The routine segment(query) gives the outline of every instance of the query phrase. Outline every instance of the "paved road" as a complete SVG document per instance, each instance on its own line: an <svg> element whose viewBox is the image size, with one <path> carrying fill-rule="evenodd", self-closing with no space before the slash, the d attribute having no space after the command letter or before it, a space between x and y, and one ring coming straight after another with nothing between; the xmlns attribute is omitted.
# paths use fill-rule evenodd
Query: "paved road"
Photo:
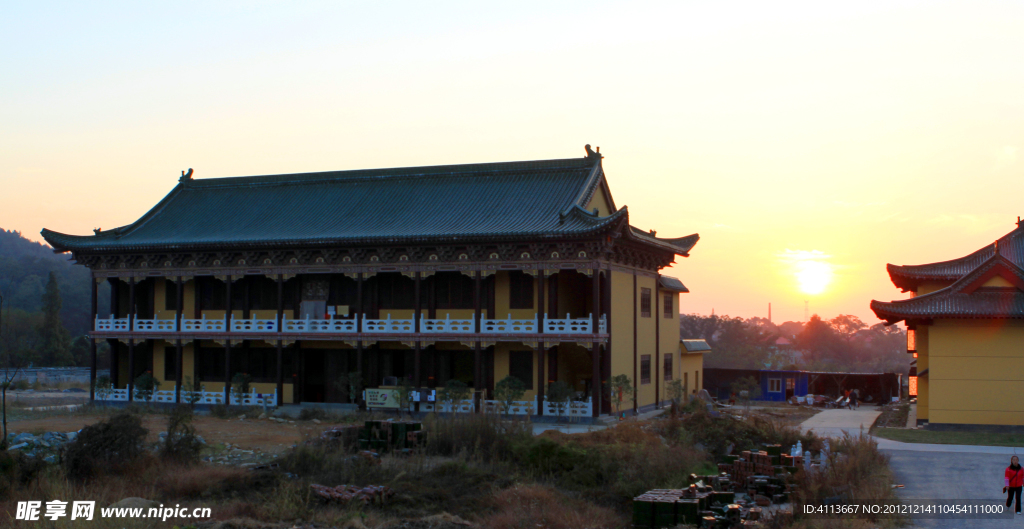
<svg viewBox="0 0 1024 529"><path fill-rule="evenodd" d="M820 436L835 437L842 437L844 433L856 436L862 431L866 434L881 412L877 406L862 406L857 410L843 409L831 409L825 410L813 416L801 423L801 428L805 431L812 430Z"/></svg>
<svg viewBox="0 0 1024 529"><path fill-rule="evenodd" d="M898 491L905 504L911 504L916 500L986 500L998 504L1006 500L1002 492L1003 472L1016 449L1008 447L904 443L875 437L881 451L890 456L890 465L894 472L897 482L905 486ZM863 426L865 433L879 413L876 407L862 408L858 410L827 410L805 421L801 426L805 431L812 429L820 435L840 436L845 432L857 435ZM989 528L1015 526L1024 527L1024 516L1011 519L983 520L962 518L949 520L914 518L913 527L961 529L966 527ZM1024 457L1024 448L1018 448L1018 452Z"/></svg>

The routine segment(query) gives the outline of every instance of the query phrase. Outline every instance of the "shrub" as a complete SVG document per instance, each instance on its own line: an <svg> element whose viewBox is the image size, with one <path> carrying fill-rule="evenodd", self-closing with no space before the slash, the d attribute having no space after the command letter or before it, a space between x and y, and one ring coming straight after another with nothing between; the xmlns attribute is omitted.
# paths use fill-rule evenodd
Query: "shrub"
<svg viewBox="0 0 1024 529"><path fill-rule="evenodd" d="M232 392L242 396L249 394L252 378L248 373L236 373L232 378L231 382L232 384Z"/></svg>
<svg viewBox="0 0 1024 529"><path fill-rule="evenodd" d="M821 446L821 441L813 432L803 433L796 427L786 424L782 419L758 414L754 414L743 418L738 418L726 413L714 418L704 407L697 407L694 412L685 418L682 423L682 432L691 442L700 443L716 460L720 460L732 446L733 453L748 449L760 449L765 444L781 444L785 448L801 441L806 450L817 451Z"/></svg>
<svg viewBox="0 0 1024 529"><path fill-rule="evenodd" d="M438 401L450 409L453 409L454 403L468 399L471 395L471 391L467 384L461 381L454 379L450 379L438 393Z"/></svg>
<svg viewBox="0 0 1024 529"><path fill-rule="evenodd" d="M68 476L73 479L82 479L91 477L104 472L120 473L143 453L143 444L147 431L143 428L139 416L127 413L120 413L104 421L83 428L74 441L64 446L63 464Z"/></svg>
<svg viewBox="0 0 1024 529"><path fill-rule="evenodd" d="M28 390L31 386L27 379L18 379L11 383L10 388L14 390Z"/></svg>
<svg viewBox="0 0 1024 529"><path fill-rule="evenodd" d="M175 407L169 416L167 434L161 447L160 454L163 458L183 463L191 463L198 460L202 445L198 439L193 424L193 413L189 407L182 405Z"/></svg>
<svg viewBox="0 0 1024 529"><path fill-rule="evenodd" d="M479 457L486 461L507 460L512 454L512 447L515 442L532 437L531 425L520 421L505 421L493 414L452 414L445 417L433 415L427 417L424 421L423 427L427 432L425 451L430 454L448 456L463 454Z"/></svg>
<svg viewBox="0 0 1024 529"><path fill-rule="evenodd" d="M547 397L548 401L554 403L559 417L563 417L570 400L574 394L573 389L566 383L562 381L556 381L549 384L547 390Z"/></svg>
<svg viewBox="0 0 1024 529"><path fill-rule="evenodd" d="M7 498L15 489L22 489L28 486L46 466L45 462L38 458L29 458L19 451L10 451L2 450L0 454L0 500Z"/></svg>
<svg viewBox="0 0 1024 529"><path fill-rule="evenodd" d="M494 394L495 398L500 404L506 416L513 406L515 402L520 400L525 393L526 386L519 378L509 375L502 379L495 385Z"/></svg>
<svg viewBox="0 0 1024 529"><path fill-rule="evenodd" d="M151 372L147 371L135 379L134 384L135 397L144 401L148 402L153 398L154 394L159 388L159 382L152 376Z"/></svg>

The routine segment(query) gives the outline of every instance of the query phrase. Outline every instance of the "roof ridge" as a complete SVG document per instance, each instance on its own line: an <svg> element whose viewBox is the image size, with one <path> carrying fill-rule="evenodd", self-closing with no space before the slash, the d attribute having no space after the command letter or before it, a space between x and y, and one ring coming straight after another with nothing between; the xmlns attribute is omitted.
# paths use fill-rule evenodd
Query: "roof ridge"
<svg viewBox="0 0 1024 529"><path fill-rule="evenodd" d="M588 168L587 158L566 158L560 159L437 165L390 168L370 168L327 171L208 178L191 180L187 183L187 187L227 187L256 184L294 184L328 182L339 180L352 181L391 178L397 179L410 178L435 177L447 174L453 176L477 173L498 173L507 171L526 172L538 172L551 169L577 168L582 169Z"/></svg>

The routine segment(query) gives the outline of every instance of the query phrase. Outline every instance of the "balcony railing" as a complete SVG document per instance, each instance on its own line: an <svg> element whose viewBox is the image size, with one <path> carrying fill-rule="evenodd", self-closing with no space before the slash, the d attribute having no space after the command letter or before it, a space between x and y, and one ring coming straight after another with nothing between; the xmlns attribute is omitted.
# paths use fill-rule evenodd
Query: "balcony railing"
<svg viewBox="0 0 1024 529"><path fill-rule="evenodd" d="M592 325L593 319L591 314L584 318L579 318L573 319L567 314L565 319L551 319L545 318L544 323L544 332L550 334L589 334L593 333ZM606 332L606 318L603 314L599 319L599 326L600 332Z"/></svg>
<svg viewBox="0 0 1024 529"><path fill-rule="evenodd" d="M357 333L356 319L308 319L295 320L283 319L283 332L318 333Z"/></svg>
<svg viewBox="0 0 1024 529"><path fill-rule="evenodd" d="M182 332L225 332L225 322L223 318L211 319L206 319L205 317L201 319L182 319Z"/></svg>
<svg viewBox="0 0 1024 529"><path fill-rule="evenodd" d="M121 331L127 331L129 324L129 318L115 318L112 314L111 317L106 319L99 318L97 317L95 321L95 327L96 331L114 332Z"/></svg>
<svg viewBox="0 0 1024 529"><path fill-rule="evenodd" d="M366 319L364 314L363 325L363 332L368 333L413 333L415 329L415 323L413 319L391 319L390 314L384 319Z"/></svg>
<svg viewBox="0 0 1024 529"><path fill-rule="evenodd" d="M474 319L451 319L447 314L444 319L422 319L420 327L422 333L475 333L475 324Z"/></svg>
<svg viewBox="0 0 1024 529"><path fill-rule="evenodd" d="M204 317L199 319L181 319L181 331L191 333L224 333L228 327L232 333L301 333L354 334L360 332L356 319L292 319L284 318L279 329L276 319L231 319L227 326L224 318L208 319ZM484 334L535 334L539 330L535 318L513 318L509 314L506 319L481 319L480 331ZM475 322L473 318L453 319L447 314L444 319L420 319L420 332L426 334L471 334L475 332ZM564 319L544 318L543 332L547 334L593 334L592 317L572 318L567 313ZM389 313L385 319L363 319L361 333L415 333L415 319L392 319ZM138 332L176 332L175 319L135 319L132 330ZM95 328L96 332L123 332L129 330L129 318L95 318ZM603 314L598 321L598 332L607 333L607 318Z"/></svg>
<svg viewBox="0 0 1024 529"><path fill-rule="evenodd" d="M536 318L528 319L513 319L509 313L507 319L502 320L496 319L481 319L481 333L537 333L537 322Z"/></svg>
<svg viewBox="0 0 1024 529"><path fill-rule="evenodd" d="M137 332L176 332L176 323L174 319L135 319L133 323L133 330Z"/></svg>
<svg viewBox="0 0 1024 529"><path fill-rule="evenodd" d="M261 333L272 332L277 332L277 323L276 319L237 319L231 318L231 332L238 332Z"/></svg>

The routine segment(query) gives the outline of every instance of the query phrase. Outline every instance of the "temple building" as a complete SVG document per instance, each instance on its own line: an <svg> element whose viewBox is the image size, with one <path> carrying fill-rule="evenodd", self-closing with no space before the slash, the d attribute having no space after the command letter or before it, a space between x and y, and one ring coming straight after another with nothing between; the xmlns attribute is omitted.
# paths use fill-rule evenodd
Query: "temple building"
<svg viewBox="0 0 1024 529"><path fill-rule="evenodd" d="M610 376L627 374L638 389L636 408L642 411L667 402L670 381L686 379L688 393L700 388L694 361L680 346L678 315L683 282L658 273L678 256L686 257L700 237L663 238L630 226L628 208L616 206L604 174L601 155L587 147L585 158L205 179L183 174L171 192L135 223L85 236L41 231L56 252L71 252L75 261L91 269L93 279L93 379L96 341L108 340L112 353L112 387L103 392L103 399L140 399L135 381L148 372L159 382L158 401L182 401L202 387L199 403L251 404L348 403L359 397L338 380L358 372L367 391L412 385L416 409L438 409L437 390L453 379L466 383L473 392L460 409L480 410L493 399L495 384L510 374L523 382L527 391L518 412L539 415L554 409L544 396L551 383L564 382L574 391L573 413L590 416L610 413L609 394L602 390ZM110 282L112 314L96 314L97 284Z"/></svg>
<svg viewBox="0 0 1024 529"><path fill-rule="evenodd" d="M888 265L888 272L894 284L904 292L910 292L911 298L889 302L871 301L871 307L877 316L890 324L904 321L908 329L908 352L916 355L916 364L911 372L911 394L917 393L917 420L937 425L1024 425L1024 327L1024 228L1018 219L1017 228L986 247L958 259L928 264L908 266Z"/></svg>

